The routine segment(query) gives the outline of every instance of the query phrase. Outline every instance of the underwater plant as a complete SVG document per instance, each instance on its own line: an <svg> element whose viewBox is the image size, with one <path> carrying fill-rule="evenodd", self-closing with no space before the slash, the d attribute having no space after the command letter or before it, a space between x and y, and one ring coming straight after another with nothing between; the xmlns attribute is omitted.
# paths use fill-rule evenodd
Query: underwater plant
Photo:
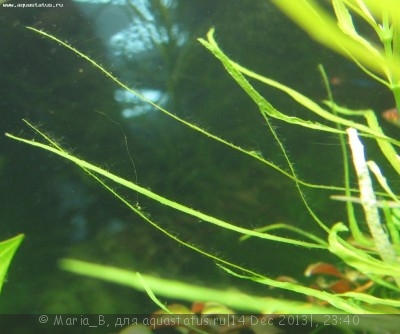
<svg viewBox="0 0 400 334"><path fill-rule="evenodd" d="M25 236L21 234L14 237L4 241L0 242L0 292L1 294L2 287L5 281L7 272L10 264L15 253L22 241L24 237Z"/></svg>
<svg viewBox="0 0 400 334"><path fill-rule="evenodd" d="M28 29L66 47L89 62L117 84L183 125L208 137L281 173L293 182L305 209L326 236L326 241L315 234L284 224L276 224L252 230L186 206L92 164L68 152L43 132L29 122L25 121L45 143L7 134L10 138L51 152L76 164L144 220L177 242L209 258L229 275L261 285L287 290L312 299L304 302L243 293L238 291L204 287L173 280L163 279L118 268L64 258L60 263L61 268L78 274L101 279L145 291L154 302L167 312L171 311L156 296L168 297L192 302L196 300L218 302L230 308L250 312L271 314L276 313L344 313L361 314L400 313L400 263L399 256L400 248L399 197L390 187L380 168L373 161L366 161L363 142L377 144L382 154L396 173L400 175L400 162L394 147L400 146L400 141L385 135L373 110L353 110L340 106L334 100L324 68L320 66L328 97L323 106L290 87L247 69L230 59L221 49L214 39L214 29L210 29L206 39L199 38L199 42L219 60L227 72L254 102L287 163L287 169L280 167L257 151L249 150L228 141L162 108L130 88L89 57L55 37L32 27ZM313 248L331 253L368 283L362 290L356 285L342 291L325 289L322 285L310 287L289 279L275 279L225 260L209 252L182 240L155 222L138 205L133 204L112 187L114 183L143 195L161 204L201 220L204 224L209 223L240 234L242 239L257 238L307 248ZM338 27L328 13L313 1L304 0L273 1L312 33L318 32L317 38L332 48L345 54L370 76L387 87L393 92L397 107L400 107L399 53L400 31L396 24L400 15L395 2L333 0ZM272 119L296 126L337 136L341 142L344 164L344 185L339 186L314 184L299 177L282 140L273 125ZM339 221L331 227L318 217L304 193L306 187L334 193L333 199L346 201L348 224ZM288 115L278 110L256 90L249 80L255 80L279 90L302 106L321 118L319 122ZM360 35L353 24L352 18L356 14L375 30L383 44L382 50ZM309 275L326 274L334 272L331 267L314 266ZM352 187L350 181L351 175L350 156L353 162L359 188ZM297 234L296 238L279 236L279 230L287 230ZM361 204L365 218L356 216L355 206ZM371 180L371 171L382 190L376 191ZM336 277L345 280L343 273L336 273ZM346 137L350 145L350 151L346 145Z"/></svg>

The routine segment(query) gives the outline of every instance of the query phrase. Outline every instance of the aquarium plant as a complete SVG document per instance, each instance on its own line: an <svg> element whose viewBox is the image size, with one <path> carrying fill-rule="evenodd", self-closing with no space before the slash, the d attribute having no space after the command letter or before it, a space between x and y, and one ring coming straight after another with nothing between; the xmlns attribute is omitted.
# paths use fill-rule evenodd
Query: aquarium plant
<svg viewBox="0 0 400 334"><path fill-rule="evenodd" d="M13 257L15 253L22 241L24 237L22 234L21 234L14 237L4 241L0 242L0 293L2 288L4 282L5 282L8 269Z"/></svg>
<svg viewBox="0 0 400 334"><path fill-rule="evenodd" d="M267 297L267 291L261 295L252 295L232 290L203 287L179 281L160 278L128 270L70 259L60 260L60 267L71 272L120 284L147 292L150 298L166 311L170 310L158 298L165 297L190 301L214 301L236 310L259 313L351 313L355 314L374 313L400 313L400 275L400 198L389 184L378 164L367 159L369 146L376 144L396 175L400 174L400 161L396 151L400 145L400 141L387 136L382 129L374 110L353 110L336 102L330 88L329 79L322 65L318 66L325 84L327 99L320 103L285 85L239 64L228 57L216 42L214 29L209 30L207 37L198 41L217 58L226 71L256 105L266 126L266 131L270 131L286 161L287 169L277 165L259 151L246 149L200 127L159 106L133 90L92 59L70 45L45 32L29 27L31 31L60 44L86 60L112 81L183 125L264 165L281 173L293 182L306 211L325 237L285 224L262 226L252 230L186 206L93 164L68 152L42 130L29 122L24 122L40 137L32 140L9 134L9 138L50 152L74 163L144 220L180 244L207 257L229 275L261 285L287 290L303 296L305 302ZM400 28L400 5L395 1L365 0L332 0L334 15L313 0L272 1L319 42L346 56L372 78L392 91L396 105L400 107ZM309 287L295 280L276 279L223 259L207 250L192 245L164 228L150 217L140 206L131 202L113 188L114 184L125 187L157 202L208 223L237 233L240 238L250 243L256 237L268 242L286 243L298 247L312 248L334 254L344 266L336 266L320 263L311 264L306 273L310 275L329 274L337 278L339 283L348 283L346 289L326 289L322 286ZM274 125L273 121L289 123L295 129L299 127L336 136L341 144L344 169L342 185L318 185L300 178ZM333 194L332 200L345 201L348 222L327 222L320 219L304 193L308 187ZM275 108L266 97L259 94L250 79L277 89L322 120L318 121L288 115ZM360 35L353 21L356 17L375 31L379 45ZM339 267L351 268L352 278L344 274ZM295 238L279 234L284 229L296 234ZM358 182L358 187L353 187L350 181L353 172ZM363 211L361 216L354 207L360 205Z"/></svg>

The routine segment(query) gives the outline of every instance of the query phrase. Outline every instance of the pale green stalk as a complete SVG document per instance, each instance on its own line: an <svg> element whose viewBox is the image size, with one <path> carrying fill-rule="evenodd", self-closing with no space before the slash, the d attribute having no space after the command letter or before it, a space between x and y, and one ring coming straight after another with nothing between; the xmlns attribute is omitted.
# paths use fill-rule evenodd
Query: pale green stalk
<svg viewBox="0 0 400 334"><path fill-rule="evenodd" d="M350 228L352 235L357 243L361 245L365 245L368 244L368 241L363 234L358 226L355 214L353 203L350 201L346 201L346 210L348 218ZM352 193L350 185L350 177L349 156L344 134L339 134L339 139L341 148L343 165L344 180L345 190L345 195L350 198ZM330 86L327 74L326 74L325 70L320 63L318 67L321 73L327 92L330 106L331 105L333 114L338 115L338 111L334 102L333 95ZM339 130L343 130L343 125L337 122L337 127Z"/></svg>
<svg viewBox="0 0 400 334"><path fill-rule="evenodd" d="M312 313L326 314L329 313L343 313L338 308L328 308L310 304L277 298L266 297L267 292L262 296L251 295L232 289L223 290L181 282L176 280L170 280L148 275L141 274L142 279L146 282L146 286L156 294L169 298L190 301L198 300L201 301L214 301L235 309L260 314L287 313L295 313L299 314ZM60 262L60 268L76 273L90 277L99 278L111 282L145 291L142 281L138 277L135 272L109 266L100 265L71 259L65 259ZM326 294L320 291L314 290L314 292L322 297L329 298L330 294ZM371 313L365 311L362 307L357 307L354 313ZM345 307L346 301L343 302ZM276 282L282 284L282 282Z"/></svg>

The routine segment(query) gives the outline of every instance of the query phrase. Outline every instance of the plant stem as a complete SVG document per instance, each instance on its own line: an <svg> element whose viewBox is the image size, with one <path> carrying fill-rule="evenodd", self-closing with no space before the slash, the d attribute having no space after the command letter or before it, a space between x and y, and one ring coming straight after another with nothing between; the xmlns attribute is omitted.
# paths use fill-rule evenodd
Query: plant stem
<svg viewBox="0 0 400 334"><path fill-rule="evenodd" d="M387 235L383 229L381 223L378 208L378 203L372 186L372 182L370 176L364 154L364 148L357 134L357 130L353 128L347 129L353 161L357 175L360 192L361 203L364 210L366 221L374 242L376 251L384 262L389 263L398 264L395 251L394 250ZM397 286L400 286L400 278L395 278Z"/></svg>

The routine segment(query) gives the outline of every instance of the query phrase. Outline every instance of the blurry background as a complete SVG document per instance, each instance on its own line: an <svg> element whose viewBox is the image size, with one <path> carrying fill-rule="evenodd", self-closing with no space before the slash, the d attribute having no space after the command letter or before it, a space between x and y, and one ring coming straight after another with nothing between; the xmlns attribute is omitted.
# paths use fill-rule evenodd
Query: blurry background
<svg viewBox="0 0 400 334"><path fill-rule="evenodd" d="M206 0L190 1L156 0L74 1L60 0L62 8L0 8L0 130L32 138L32 134L22 122L23 118L41 126L64 146L87 160L176 201L247 228L254 228L282 221L310 231L318 231L316 224L306 212L290 180L258 163L184 127L117 86L87 62L63 47L24 28L29 25L55 35L91 57L127 84L166 109L244 148L260 151L266 157L286 169L286 164L255 106L226 73L219 62L197 42L197 37L204 37L210 27L216 27L216 39L227 54L242 65L290 86L318 101L327 96L316 64L323 63L330 77L336 101L353 108L373 108L378 111L394 106L390 93L366 77L352 64L317 45L276 10L269 1L235 0ZM1 296L0 313L149 313L157 308L146 295L129 289L59 271L56 261L66 256L210 286L233 287L261 295L300 297L237 280L223 273L210 261L175 243L138 218L109 193L75 166L52 155L7 139L2 134L0 141L0 238L4 240L20 232L27 236L17 253ZM118 188L134 203L138 202L151 218L186 241L245 267L273 277L280 275L292 276L307 283L302 275L306 265L319 260L332 260L328 254L261 240L238 241L239 235L215 227L156 204L139 195ZM340 150L335 136L298 129L280 122L274 122L300 177L312 183L342 185L342 168ZM327 225L346 219L343 204L329 201L329 192L306 191L311 204ZM288 114L310 119L316 118L280 93L254 82L255 87L278 109ZM388 126L389 135L398 131Z"/></svg>

